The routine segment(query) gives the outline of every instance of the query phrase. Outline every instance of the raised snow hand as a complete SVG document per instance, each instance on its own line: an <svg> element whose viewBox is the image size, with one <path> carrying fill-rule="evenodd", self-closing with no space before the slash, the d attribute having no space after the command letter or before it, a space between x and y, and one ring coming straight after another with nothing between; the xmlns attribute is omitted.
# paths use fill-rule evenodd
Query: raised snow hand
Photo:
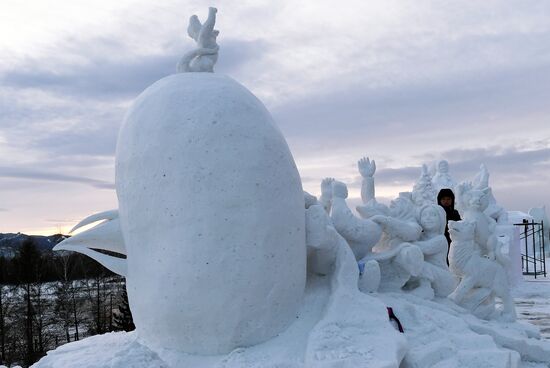
<svg viewBox="0 0 550 368"><path fill-rule="evenodd" d="M203 25L195 14L189 18L189 25L187 30L188 34L197 44L197 48L186 53L177 65L177 72L213 72L214 65L217 62L219 46L216 42L219 31L214 29L216 18L217 9L210 6L208 18Z"/></svg>

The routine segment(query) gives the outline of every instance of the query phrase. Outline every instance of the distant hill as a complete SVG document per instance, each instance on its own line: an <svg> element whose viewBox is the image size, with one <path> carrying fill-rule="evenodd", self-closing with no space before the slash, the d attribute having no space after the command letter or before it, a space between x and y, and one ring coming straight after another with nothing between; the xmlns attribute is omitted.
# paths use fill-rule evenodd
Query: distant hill
<svg viewBox="0 0 550 368"><path fill-rule="evenodd" d="M41 252L50 252L54 246L69 236L58 234L48 236L28 235L20 233L15 234L13 233L0 233L0 257L11 258L15 257L21 246L24 241L29 238L33 241L37 248Z"/></svg>

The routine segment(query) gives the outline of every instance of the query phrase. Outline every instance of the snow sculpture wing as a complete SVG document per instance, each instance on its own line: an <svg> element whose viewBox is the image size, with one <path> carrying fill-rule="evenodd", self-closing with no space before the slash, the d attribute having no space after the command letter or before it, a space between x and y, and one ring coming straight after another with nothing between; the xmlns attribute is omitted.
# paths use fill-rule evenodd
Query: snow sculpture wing
<svg viewBox="0 0 550 368"><path fill-rule="evenodd" d="M76 230L99 221L103 221L97 225L87 230L70 237L56 245L53 249L55 251L63 250L74 251L88 256L95 260L110 270L123 276L126 276L126 259L112 256L99 252L93 249L101 249L126 255L126 250L120 227L120 223L117 210L111 210L92 215L79 222L71 231L71 233Z"/></svg>

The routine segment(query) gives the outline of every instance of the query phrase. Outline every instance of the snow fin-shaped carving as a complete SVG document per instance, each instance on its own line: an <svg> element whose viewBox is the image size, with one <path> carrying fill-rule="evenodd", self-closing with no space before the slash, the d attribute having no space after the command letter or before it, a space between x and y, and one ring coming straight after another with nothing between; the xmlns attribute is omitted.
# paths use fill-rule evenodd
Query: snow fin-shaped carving
<svg viewBox="0 0 550 368"><path fill-rule="evenodd" d="M118 215L118 210L111 210L92 215L82 220L71 230L71 232L99 221L103 222L91 228L75 235L57 244L53 249L54 251L63 250L73 251L87 255L115 273L126 276L126 259L107 255L93 249L101 249L126 255L126 249L120 227L120 223Z"/></svg>

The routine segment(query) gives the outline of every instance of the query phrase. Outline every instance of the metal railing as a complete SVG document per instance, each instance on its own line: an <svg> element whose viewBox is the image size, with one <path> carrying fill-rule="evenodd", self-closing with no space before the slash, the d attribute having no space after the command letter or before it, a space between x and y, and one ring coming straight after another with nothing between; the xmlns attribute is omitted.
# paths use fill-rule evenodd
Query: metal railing
<svg viewBox="0 0 550 368"><path fill-rule="evenodd" d="M522 269L524 275L532 275L536 278L538 274L546 277L545 252L544 229L544 223L525 220L523 222L515 225L521 228L520 238L522 251Z"/></svg>

